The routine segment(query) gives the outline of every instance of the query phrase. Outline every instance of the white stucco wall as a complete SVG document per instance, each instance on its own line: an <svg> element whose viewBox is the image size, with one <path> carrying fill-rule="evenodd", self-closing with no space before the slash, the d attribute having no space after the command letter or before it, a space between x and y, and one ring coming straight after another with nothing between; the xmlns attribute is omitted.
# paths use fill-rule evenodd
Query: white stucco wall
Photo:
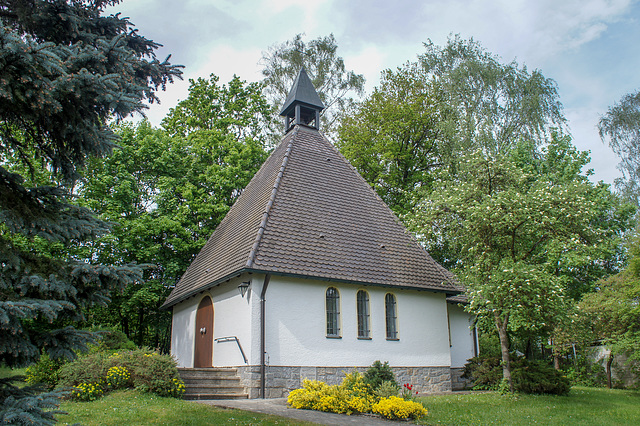
<svg viewBox="0 0 640 426"><path fill-rule="evenodd" d="M251 325L251 306L255 298L254 290L251 285L244 297L239 294L238 285L244 281L250 281L250 276L244 275L211 289L210 293L212 297L214 309L214 339L233 336L237 337L248 359L251 359L252 336ZM219 367L230 366L241 366L245 364L237 343L233 341L214 342L213 349L213 366Z"/></svg>
<svg viewBox="0 0 640 426"><path fill-rule="evenodd" d="M470 314L465 312L463 308L456 304L448 304L451 339L451 368L463 367L467 360L475 355L474 351L475 339L474 341L473 318Z"/></svg>
<svg viewBox="0 0 640 426"><path fill-rule="evenodd" d="M268 360L270 365L291 366L367 366L376 360L387 361L393 366L450 366L450 355L445 294L413 290L400 290L370 286L362 286L273 276L267 292L266 301L267 328L266 332ZM341 339L326 338L325 295L328 286L335 286L340 292L341 316ZM369 291L371 340L359 340L357 336L356 294L359 289ZM384 297L390 291L397 298L398 341L386 341Z"/></svg>
<svg viewBox="0 0 640 426"><path fill-rule="evenodd" d="M179 367L193 368L194 362L194 341L197 306L205 295L212 297L214 313L214 324L213 339L232 336L238 337L247 358L251 360L252 336L250 311L254 292L250 289L244 297L239 294L238 285L243 281L247 281L251 278L247 275L231 280L178 304L173 307L172 333L171 340L171 353L176 357ZM235 342L213 342L213 366L240 366L245 364L238 346Z"/></svg>
<svg viewBox="0 0 640 426"><path fill-rule="evenodd" d="M193 355L194 351L194 340L196 311L202 296L189 299L173 306L171 341L171 353L176 359L178 363L178 367L192 368L194 359Z"/></svg>

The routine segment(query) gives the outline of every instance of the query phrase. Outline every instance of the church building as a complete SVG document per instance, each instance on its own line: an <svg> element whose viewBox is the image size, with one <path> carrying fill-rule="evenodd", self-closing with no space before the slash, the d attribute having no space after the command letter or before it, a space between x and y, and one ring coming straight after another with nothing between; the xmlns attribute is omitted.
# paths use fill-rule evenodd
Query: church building
<svg viewBox="0 0 640 426"><path fill-rule="evenodd" d="M182 369L234 368L248 397L281 397L300 387L303 379L318 379L333 385L354 368L363 371L376 360L388 361L400 383L411 383L418 392L446 391L456 388L461 366L478 352L472 318L461 307L463 289L446 269L433 260L370 186L319 130L320 114L324 107L305 70L301 69L281 112L285 119L285 137L249 183L162 306L173 313L171 351Z"/></svg>

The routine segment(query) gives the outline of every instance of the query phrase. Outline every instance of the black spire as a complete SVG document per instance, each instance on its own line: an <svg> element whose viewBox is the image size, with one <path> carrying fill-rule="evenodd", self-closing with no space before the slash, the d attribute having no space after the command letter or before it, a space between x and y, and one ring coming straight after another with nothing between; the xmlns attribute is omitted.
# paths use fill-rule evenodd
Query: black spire
<svg viewBox="0 0 640 426"><path fill-rule="evenodd" d="M325 108L312 83L308 76L303 66L298 74L281 110L280 115L285 117L285 132L289 130L292 125L301 124L319 129L319 114Z"/></svg>

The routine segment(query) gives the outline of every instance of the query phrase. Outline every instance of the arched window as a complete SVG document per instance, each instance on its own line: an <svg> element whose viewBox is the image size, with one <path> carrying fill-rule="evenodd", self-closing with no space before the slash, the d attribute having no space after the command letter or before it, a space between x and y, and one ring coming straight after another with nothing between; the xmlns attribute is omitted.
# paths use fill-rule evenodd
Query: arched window
<svg viewBox="0 0 640 426"><path fill-rule="evenodd" d="M363 290L359 290L357 293L357 316L358 334L358 338L363 339L370 339L369 313L369 296L367 292Z"/></svg>
<svg viewBox="0 0 640 426"><path fill-rule="evenodd" d="M326 292L326 329L327 337L340 337L340 296L338 290L334 287L329 287Z"/></svg>
<svg viewBox="0 0 640 426"><path fill-rule="evenodd" d="M390 293L385 294L385 303L386 325L386 336L387 340L398 340L397 325L397 310L396 297Z"/></svg>

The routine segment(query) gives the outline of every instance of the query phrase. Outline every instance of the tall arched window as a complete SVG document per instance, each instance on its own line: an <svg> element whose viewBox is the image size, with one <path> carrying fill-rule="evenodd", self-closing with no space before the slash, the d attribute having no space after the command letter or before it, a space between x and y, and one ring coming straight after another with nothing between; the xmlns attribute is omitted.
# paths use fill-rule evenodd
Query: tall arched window
<svg viewBox="0 0 640 426"><path fill-rule="evenodd" d="M363 339L370 339L369 313L369 296L367 292L363 290L359 290L357 293L357 316L358 334L358 338Z"/></svg>
<svg viewBox="0 0 640 426"><path fill-rule="evenodd" d="M387 340L398 340L397 323L397 310L396 297L390 293L385 294L385 303L386 325L386 336Z"/></svg>
<svg viewBox="0 0 640 426"><path fill-rule="evenodd" d="M334 287L329 287L326 292L326 329L327 337L340 337L340 296L338 290Z"/></svg>

